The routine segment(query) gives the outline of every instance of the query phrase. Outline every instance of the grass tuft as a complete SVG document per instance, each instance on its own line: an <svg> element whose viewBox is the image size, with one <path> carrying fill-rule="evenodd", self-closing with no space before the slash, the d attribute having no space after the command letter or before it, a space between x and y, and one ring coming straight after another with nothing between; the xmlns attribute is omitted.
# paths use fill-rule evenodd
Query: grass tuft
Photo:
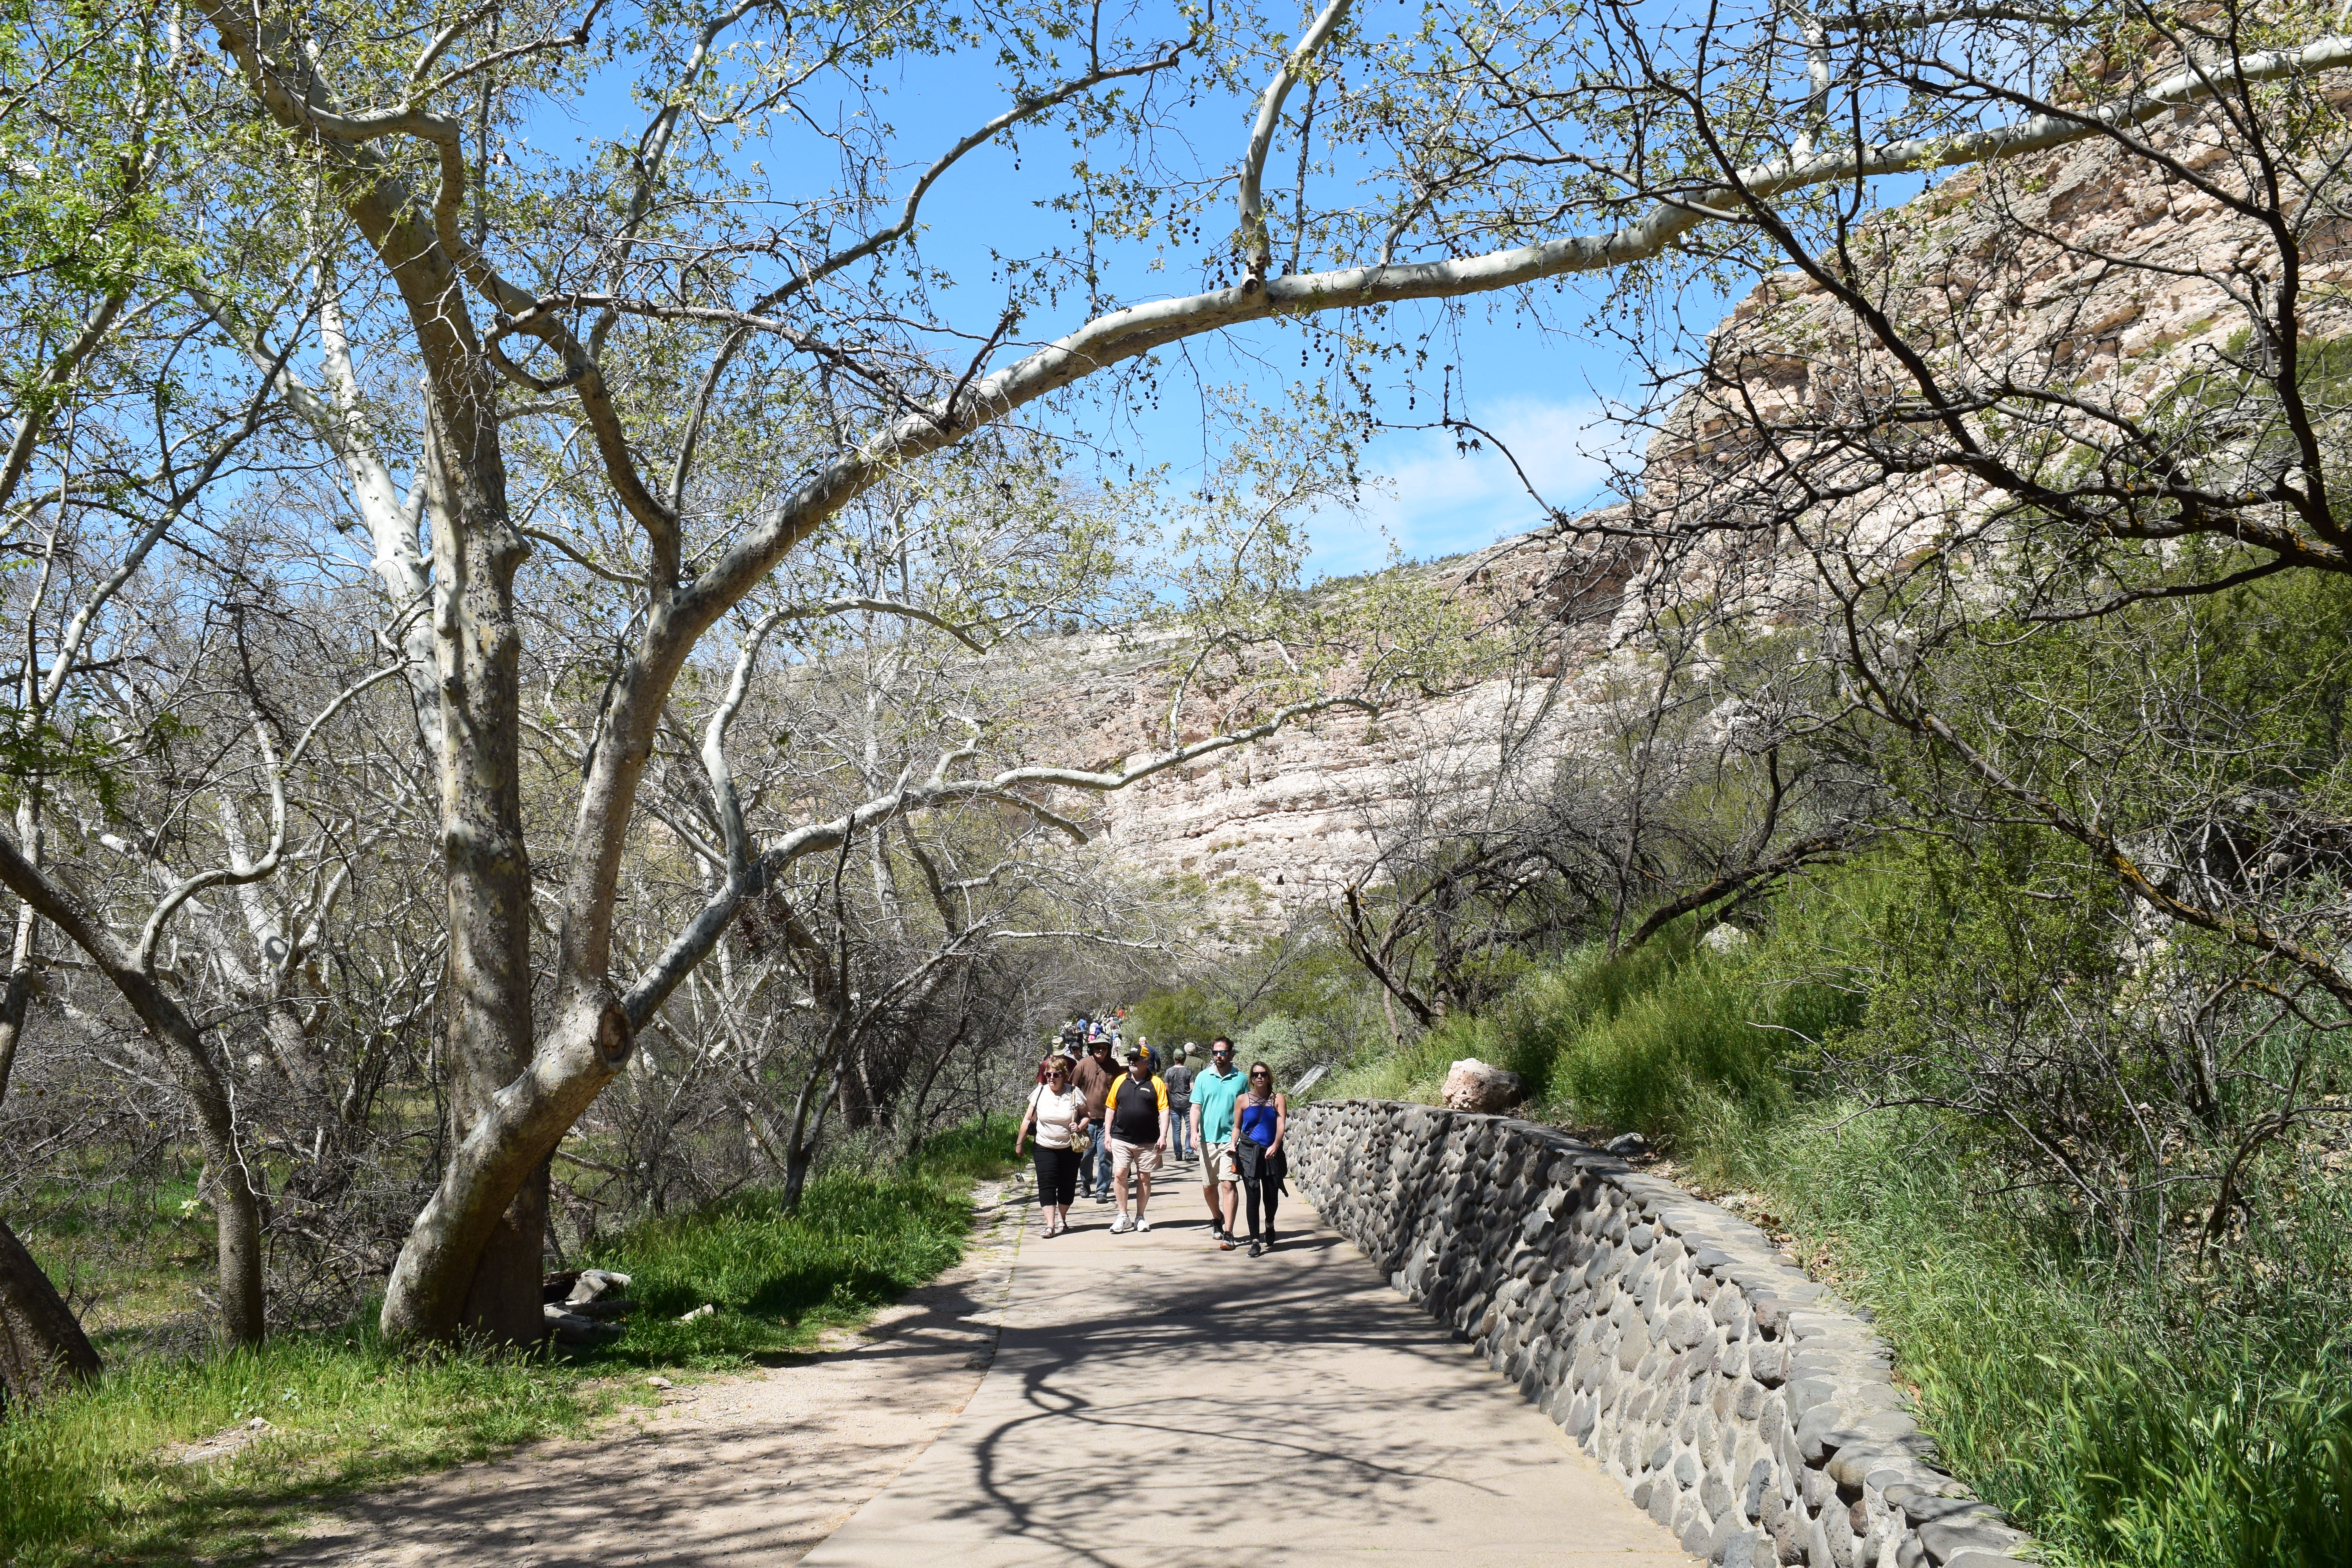
<svg viewBox="0 0 2352 1568"><path fill-rule="evenodd" d="M290 1504L475 1458L539 1436L578 1431L639 1393L534 1357L395 1354L365 1326L335 1335L286 1335L255 1351L122 1363L95 1387L70 1393L0 1425L0 1560L30 1568L106 1560L174 1563L257 1553ZM256 1416L269 1424L231 1456L205 1463L184 1463L184 1446L224 1433L245 1436Z"/></svg>
<svg viewBox="0 0 2352 1568"><path fill-rule="evenodd" d="M643 1221L596 1248L593 1264L632 1275L630 1296L641 1304L621 1340L595 1353L594 1361L644 1366L715 1366L809 1349L825 1330L855 1325L878 1307L954 1264L961 1256L971 1215L963 1183L926 1174L889 1182L836 1173L812 1180L798 1213L785 1214L776 1193L742 1193L688 1215ZM677 1320L706 1303L718 1310L688 1322Z"/></svg>
<svg viewBox="0 0 2352 1568"><path fill-rule="evenodd" d="M380 1342L371 1315L341 1331L278 1336L258 1350L197 1356L117 1358L101 1383L0 1420L0 1562L20 1568L128 1561L163 1564L248 1559L295 1531L302 1506L552 1436L584 1433L612 1411L654 1398L635 1373L652 1368L713 1369L809 1348L824 1329L848 1326L959 1260L970 1232L970 1183L1009 1167L1009 1128L1003 1121L940 1134L912 1171L873 1175L835 1171L811 1183L798 1214L784 1215L774 1194L750 1192L693 1214L642 1223L606 1241L593 1260L634 1275L631 1295L644 1304L622 1340L590 1355L399 1353ZM208 1463L183 1463L189 1444L226 1434L253 1440ZM674 1320L707 1301L720 1310L688 1324Z"/></svg>
<svg viewBox="0 0 2352 1568"><path fill-rule="evenodd" d="M1714 1150L1714 1164L1765 1198L1769 1218L1852 1299L1872 1307L1951 1468L2042 1540L2046 1561L2065 1568L2315 1568L2352 1562L2352 1359L2331 1312L2184 1308L2176 1289L2078 1252L2056 1217L1983 1196L1969 1181L1971 1151L1929 1114L1913 1110L1844 1121L1854 1106L1818 1103L1736 1150Z"/></svg>

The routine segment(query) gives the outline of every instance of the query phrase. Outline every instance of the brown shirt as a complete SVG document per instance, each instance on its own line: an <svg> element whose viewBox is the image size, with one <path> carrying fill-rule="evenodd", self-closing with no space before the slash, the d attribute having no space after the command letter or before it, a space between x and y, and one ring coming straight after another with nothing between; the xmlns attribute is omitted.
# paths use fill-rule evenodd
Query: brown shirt
<svg viewBox="0 0 2352 1568"><path fill-rule="evenodd" d="M1097 1124L1102 1119L1108 1096L1116 1079L1123 1074L1097 1061L1090 1055L1080 1059L1073 1076L1073 1085L1085 1095L1088 1119Z"/></svg>

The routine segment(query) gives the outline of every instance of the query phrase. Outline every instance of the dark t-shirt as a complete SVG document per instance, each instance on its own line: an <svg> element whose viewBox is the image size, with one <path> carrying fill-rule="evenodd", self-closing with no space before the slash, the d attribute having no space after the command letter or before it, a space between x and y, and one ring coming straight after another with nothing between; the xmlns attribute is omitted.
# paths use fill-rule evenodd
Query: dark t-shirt
<svg viewBox="0 0 2352 1568"><path fill-rule="evenodd" d="M1073 1084L1085 1095L1088 1119L1098 1122L1102 1116L1107 1095L1115 1079L1126 1075L1115 1071L1088 1056L1081 1058L1073 1072Z"/></svg>
<svg viewBox="0 0 2352 1568"><path fill-rule="evenodd" d="M1163 1077L1168 1091L1171 1107L1181 1108L1189 1106L1193 1075L1192 1069L1180 1064L1168 1069Z"/></svg>
<svg viewBox="0 0 2352 1568"><path fill-rule="evenodd" d="M1160 1138L1163 1092L1160 1081L1148 1078L1139 1082L1131 1075L1122 1073L1111 1089L1108 1100L1111 1114L1109 1124L1111 1137L1124 1143L1156 1144Z"/></svg>

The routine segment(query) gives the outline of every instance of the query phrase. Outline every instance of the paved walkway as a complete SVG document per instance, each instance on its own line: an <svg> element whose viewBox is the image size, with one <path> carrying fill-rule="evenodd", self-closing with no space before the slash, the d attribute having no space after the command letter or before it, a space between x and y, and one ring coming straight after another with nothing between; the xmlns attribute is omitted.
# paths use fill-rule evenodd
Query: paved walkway
<svg viewBox="0 0 2352 1568"><path fill-rule="evenodd" d="M997 1354L969 1405L931 1447L803 1560L808 1568L967 1568L1067 1564L1115 1568L1286 1568L1320 1563L1621 1565L1626 1568L1687 1568L1694 1562L1547 1419L1378 1277L1366 1259L1296 1198L1284 1209L1284 1244L1265 1258L1217 1251L1205 1238L1206 1209L1189 1167L1155 1196L1151 1234L1109 1236L1109 1209L1083 1202L1070 1235L1021 1242Z"/></svg>
<svg viewBox="0 0 2352 1568"><path fill-rule="evenodd" d="M992 1184L974 1194L981 1235L961 1265L883 1312L865 1331L772 1369L697 1381L661 1395L662 1405L584 1438L535 1444L487 1463L468 1464L383 1493L338 1500L307 1534L268 1560L278 1568L789 1568L856 1511L948 1429L983 1380L1027 1207L1024 1183L1007 1192Z"/></svg>

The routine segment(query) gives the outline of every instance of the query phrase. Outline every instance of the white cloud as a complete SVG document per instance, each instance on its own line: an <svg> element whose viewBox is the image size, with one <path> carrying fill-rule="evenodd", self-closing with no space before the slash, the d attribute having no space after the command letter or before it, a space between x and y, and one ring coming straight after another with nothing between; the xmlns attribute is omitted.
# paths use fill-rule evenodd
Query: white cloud
<svg viewBox="0 0 2352 1568"><path fill-rule="evenodd" d="M1504 455L1490 445L1462 454L1452 431L1432 430L1399 435L1370 450L1374 479L1356 513L1325 512L1313 521L1313 567L1318 574L1347 574L1384 564L1391 540L1406 557L1426 559L1473 550L1538 525L1545 514ZM1573 511L1592 501L1608 474L1608 457L1625 438L1597 402L1498 401L1482 409L1477 422L1501 440L1543 501Z"/></svg>

